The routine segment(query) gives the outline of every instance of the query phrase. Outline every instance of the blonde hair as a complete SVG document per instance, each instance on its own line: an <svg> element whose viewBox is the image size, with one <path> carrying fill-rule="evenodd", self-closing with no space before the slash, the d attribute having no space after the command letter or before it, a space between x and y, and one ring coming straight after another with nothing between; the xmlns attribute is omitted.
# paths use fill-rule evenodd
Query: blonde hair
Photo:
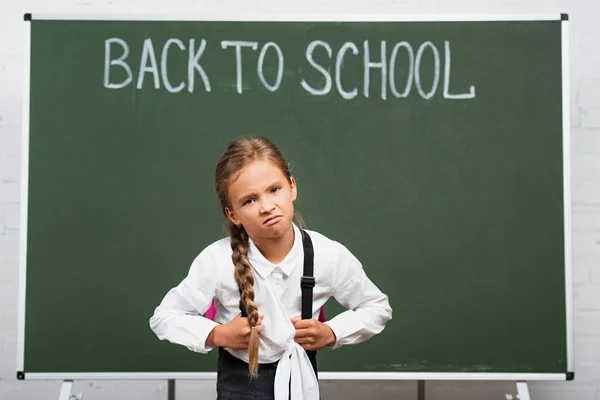
<svg viewBox="0 0 600 400"><path fill-rule="evenodd" d="M215 173L215 188L222 210L225 216L225 208L232 208L228 196L228 189L231 182L235 180L241 171L248 165L257 160L266 161L279 168L291 184L291 175L289 166L283 155L273 142L263 136L240 138L230 143L218 162ZM235 267L235 278L240 291L241 305L245 309L250 326L255 327L259 319L258 308L254 300L255 296L253 287L254 281L251 265L248 259L249 236L243 226L237 226L226 217L226 227L229 234L232 251L232 260ZM255 329L251 329L248 351L249 355L249 372L251 376L256 377L258 373L258 354L259 336ZM303 227L303 221L299 214L295 213L295 217L298 223Z"/></svg>

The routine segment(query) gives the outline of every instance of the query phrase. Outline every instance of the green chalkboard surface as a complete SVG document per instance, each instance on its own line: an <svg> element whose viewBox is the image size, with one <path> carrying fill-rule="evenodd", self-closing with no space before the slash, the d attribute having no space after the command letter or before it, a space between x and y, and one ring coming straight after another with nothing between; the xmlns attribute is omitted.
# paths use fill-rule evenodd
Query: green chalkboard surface
<svg viewBox="0 0 600 400"><path fill-rule="evenodd" d="M38 19L31 20L29 90L28 171L26 207L26 294L21 316L24 325L22 373L158 373L215 371L215 354L202 355L157 339L147 322L163 296L185 276L193 258L206 246L225 235L212 183L216 161L230 140L242 135L265 135L277 143L292 164L300 195L297 205L309 227L345 244L362 262L369 276L389 297L394 314L384 333L363 344L319 353L322 372L432 372L564 374L569 372L568 310L564 180L562 41L560 17L553 21L344 22L113 21ZM333 299L326 305L328 317L341 310Z"/></svg>

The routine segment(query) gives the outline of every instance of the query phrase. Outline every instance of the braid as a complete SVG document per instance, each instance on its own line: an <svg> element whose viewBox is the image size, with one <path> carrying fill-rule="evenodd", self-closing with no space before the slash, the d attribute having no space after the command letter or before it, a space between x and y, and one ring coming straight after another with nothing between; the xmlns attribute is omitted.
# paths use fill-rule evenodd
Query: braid
<svg viewBox="0 0 600 400"><path fill-rule="evenodd" d="M228 197L229 185L238 178L241 171L255 161L259 160L266 161L279 168L290 184L292 183L290 167L280 150L267 138L260 136L240 138L230 143L225 152L219 159L215 172L215 188L223 215L228 216L227 210L234 211ZM227 224L230 237L230 243L233 251L232 260L235 267L235 278L240 291L241 304L246 312L249 325L254 328L259 320L258 308L254 300L254 278L248 256L249 235L243 227L238 227L227 219ZM250 335L248 350L249 354L249 372L252 377L256 377L258 372L258 356L259 334L253 328Z"/></svg>
<svg viewBox="0 0 600 400"><path fill-rule="evenodd" d="M235 267L235 276L240 292L240 296L242 304L246 311L248 321L251 327L255 327L259 319L258 308L254 300L254 279L250 263L248 259L249 236L243 227L239 227L230 222L229 226L231 247L233 251L232 256L232 260ZM249 353L249 372L252 377L256 377L258 372L258 352L259 336L255 329L251 329L248 351Z"/></svg>

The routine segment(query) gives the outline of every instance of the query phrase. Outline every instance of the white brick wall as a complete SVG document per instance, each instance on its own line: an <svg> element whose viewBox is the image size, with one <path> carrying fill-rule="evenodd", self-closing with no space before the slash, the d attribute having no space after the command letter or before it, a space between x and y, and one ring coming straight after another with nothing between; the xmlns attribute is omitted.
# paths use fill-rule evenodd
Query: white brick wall
<svg viewBox="0 0 600 400"><path fill-rule="evenodd" d="M600 22L600 0L360 0L307 0L290 4L275 0L248 1L166 0L30 0L22 2L15 0L3 0L0 4L0 400L28 400L57 398L60 388L59 382L16 381L16 366L17 294L18 256L21 104L23 60L22 19L23 12L75 12L79 13L106 12L130 13L172 11L230 10L234 8L249 11L276 9L289 13L430 13L569 13L571 22L572 182L573 262L576 382L537 382L529 384L533 400L600 400ZM102 381L91 382L75 382L73 393L84 391L86 400L140 399L155 400L166 399L166 381L124 382ZM323 399L416 398L416 384L412 382L322 382ZM504 399L504 392L515 392L514 385L506 382L434 382L427 385L427 400L457 400ZM214 399L214 381L202 382L178 382L177 399Z"/></svg>

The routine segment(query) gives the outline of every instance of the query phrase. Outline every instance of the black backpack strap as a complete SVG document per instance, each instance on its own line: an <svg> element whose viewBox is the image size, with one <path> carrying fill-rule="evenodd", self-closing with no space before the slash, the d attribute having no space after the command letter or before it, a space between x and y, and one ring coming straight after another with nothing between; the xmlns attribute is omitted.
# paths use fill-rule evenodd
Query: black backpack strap
<svg viewBox="0 0 600 400"><path fill-rule="evenodd" d="M304 230L301 230L302 236L304 252L304 260L303 275L301 278L302 302L301 315L302 319L312 319L313 289L315 285L314 270L314 251L311 238Z"/></svg>
<svg viewBox="0 0 600 400"><path fill-rule="evenodd" d="M314 251L312 241L310 237L306 231L301 230L303 243L304 255L304 259L303 276L301 277L302 303L301 313L302 319L312 319L313 291L316 282L314 276ZM311 363L316 376L318 377L318 372L316 356L317 351L313 350L307 350L306 353Z"/></svg>

